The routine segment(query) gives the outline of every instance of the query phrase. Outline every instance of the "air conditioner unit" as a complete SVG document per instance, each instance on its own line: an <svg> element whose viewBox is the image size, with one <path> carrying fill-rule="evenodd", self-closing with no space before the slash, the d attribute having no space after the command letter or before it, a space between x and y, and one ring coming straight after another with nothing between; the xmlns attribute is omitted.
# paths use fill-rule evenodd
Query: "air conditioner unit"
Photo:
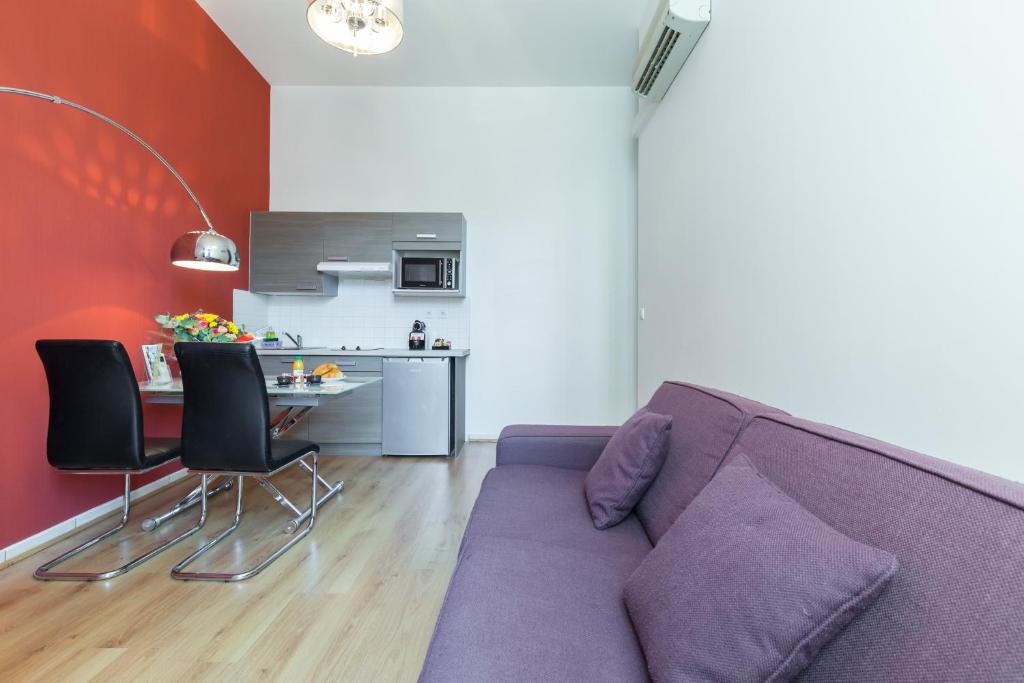
<svg viewBox="0 0 1024 683"><path fill-rule="evenodd" d="M632 83L634 91L648 100L660 101L668 89L709 23L711 16L711 0L660 0L657 10L642 42L634 69Z"/></svg>

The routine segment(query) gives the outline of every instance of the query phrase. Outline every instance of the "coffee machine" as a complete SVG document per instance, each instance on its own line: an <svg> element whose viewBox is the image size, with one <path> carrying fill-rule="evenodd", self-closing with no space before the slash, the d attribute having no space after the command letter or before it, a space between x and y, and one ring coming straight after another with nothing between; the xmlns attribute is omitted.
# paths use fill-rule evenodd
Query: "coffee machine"
<svg viewBox="0 0 1024 683"><path fill-rule="evenodd" d="M409 335L409 350L425 350L426 346L426 324L421 321L417 320L413 322L412 330Z"/></svg>

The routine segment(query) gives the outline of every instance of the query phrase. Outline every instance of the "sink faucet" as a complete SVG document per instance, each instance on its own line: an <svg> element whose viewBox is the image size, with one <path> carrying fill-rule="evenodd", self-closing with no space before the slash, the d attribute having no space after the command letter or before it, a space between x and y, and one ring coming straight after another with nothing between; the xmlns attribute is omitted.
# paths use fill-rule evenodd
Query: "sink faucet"
<svg viewBox="0 0 1024 683"><path fill-rule="evenodd" d="M290 339L297 349L301 350L303 347L303 340L301 334L297 335L294 338L289 332L282 332Z"/></svg>

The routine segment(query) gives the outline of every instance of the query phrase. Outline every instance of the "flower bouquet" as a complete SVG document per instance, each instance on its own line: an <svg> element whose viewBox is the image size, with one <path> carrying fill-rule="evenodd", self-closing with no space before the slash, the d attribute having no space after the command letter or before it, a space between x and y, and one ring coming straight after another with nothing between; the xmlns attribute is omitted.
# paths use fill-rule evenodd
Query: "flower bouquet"
<svg viewBox="0 0 1024 683"><path fill-rule="evenodd" d="M224 342L249 342L253 340L254 336L245 332L244 326L240 327L231 321L211 313L205 313L201 309L193 313L186 313L172 316L168 313L154 316L156 321L164 330L169 331L173 336L175 341Z"/></svg>

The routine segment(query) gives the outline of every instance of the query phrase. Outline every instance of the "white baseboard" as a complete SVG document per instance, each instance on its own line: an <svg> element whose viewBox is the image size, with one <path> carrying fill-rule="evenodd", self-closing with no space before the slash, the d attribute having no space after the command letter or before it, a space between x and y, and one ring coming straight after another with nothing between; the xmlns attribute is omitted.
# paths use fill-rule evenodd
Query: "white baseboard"
<svg viewBox="0 0 1024 683"><path fill-rule="evenodd" d="M467 440L471 442L495 442L499 439L497 435L491 435L471 434L467 436Z"/></svg>
<svg viewBox="0 0 1024 683"><path fill-rule="evenodd" d="M0 564L15 560L80 527L87 525L109 513L119 509L123 500L118 497L92 508L0 550ZM181 469L132 491L129 498L134 501L188 476L187 470Z"/></svg>

